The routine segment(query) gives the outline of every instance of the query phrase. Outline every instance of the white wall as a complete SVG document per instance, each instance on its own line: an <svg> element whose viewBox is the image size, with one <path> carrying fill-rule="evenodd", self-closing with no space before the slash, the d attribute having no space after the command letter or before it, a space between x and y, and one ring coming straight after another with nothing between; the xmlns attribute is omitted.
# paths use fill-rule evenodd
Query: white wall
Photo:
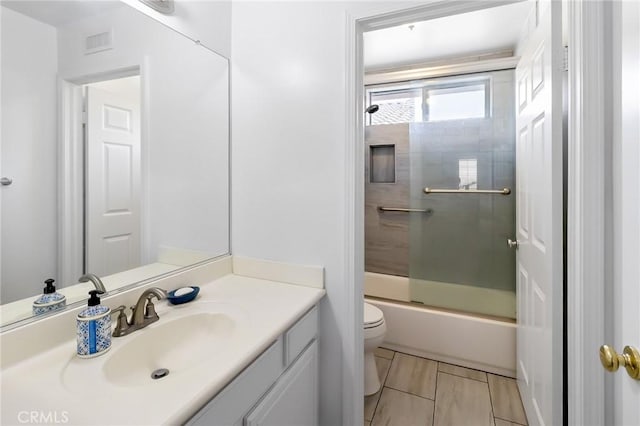
<svg viewBox="0 0 640 426"><path fill-rule="evenodd" d="M44 279L57 277L57 253L56 124L56 85L57 53L55 28L39 22L6 8L1 9L1 49L2 53L1 74L2 101L1 160L0 175L13 178L13 185L0 187L2 212L0 232L2 241L1 278L2 285L1 302L5 303L42 293Z"/></svg>
<svg viewBox="0 0 640 426"><path fill-rule="evenodd" d="M228 142L228 61L141 14L125 7L99 17L88 18L59 29L60 63L61 78L72 80L125 68L140 67L143 90L142 106L143 174L143 222L146 237L142 244L146 248L143 263L156 260L160 245L197 250L216 255L229 252ZM115 48L85 56L82 49L84 36L109 28L113 30Z"/></svg>
<svg viewBox="0 0 640 426"><path fill-rule="evenodd" d="M381 11L404 6L392 3L284 2L234 2L232 13L232 245L234 254L280 261L323 265L326 269L327 298L321 307L320 363L321 391L321 425L338 425L343 423L343 402L359 404L342 393L343 381L353 379L353 354L348 350L354 343L348 341L353 325L345 302L355 286L354 282L345 282L346 207L346 116L355 112L345 110L346 94L346 31L347 13L360 16L374 10Z"/></svg>

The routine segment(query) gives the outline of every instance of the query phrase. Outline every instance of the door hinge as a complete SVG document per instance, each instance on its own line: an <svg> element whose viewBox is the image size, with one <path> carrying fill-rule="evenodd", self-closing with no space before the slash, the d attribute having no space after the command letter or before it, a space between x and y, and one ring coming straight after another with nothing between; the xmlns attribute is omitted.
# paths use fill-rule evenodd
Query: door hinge
<svg viewBox="0 0 640 426"><path fill-rule="evenodd" d="M564 71L568 71L569 67L569 50L568 46L564 46L563 49L563 69Z"/></svg>

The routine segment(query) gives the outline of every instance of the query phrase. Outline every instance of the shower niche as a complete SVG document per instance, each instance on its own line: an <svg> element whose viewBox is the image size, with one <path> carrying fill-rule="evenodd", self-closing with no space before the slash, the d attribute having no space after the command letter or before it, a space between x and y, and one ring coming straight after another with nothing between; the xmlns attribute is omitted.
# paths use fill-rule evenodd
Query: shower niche
<svg viewBox="0 0 640 426"><path fill-rule="evenodd" d="M370 174L369 179L370 183L395 183L396 176L395 159L395 144L389 145L371 145L369 154L370 158Z"/></svg>

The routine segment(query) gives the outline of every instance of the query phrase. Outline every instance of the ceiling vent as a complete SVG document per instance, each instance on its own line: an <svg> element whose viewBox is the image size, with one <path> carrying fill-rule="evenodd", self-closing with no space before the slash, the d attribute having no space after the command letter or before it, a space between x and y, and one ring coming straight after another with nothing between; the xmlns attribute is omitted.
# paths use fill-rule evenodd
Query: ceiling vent
<svg viewBox="0 0 640 426"><path fill-rule="evenodd" d="M85 55L93 54L99 52L111 49L113 48L113 35L111 30L98 33L87 36L85 40Z"/></svg>

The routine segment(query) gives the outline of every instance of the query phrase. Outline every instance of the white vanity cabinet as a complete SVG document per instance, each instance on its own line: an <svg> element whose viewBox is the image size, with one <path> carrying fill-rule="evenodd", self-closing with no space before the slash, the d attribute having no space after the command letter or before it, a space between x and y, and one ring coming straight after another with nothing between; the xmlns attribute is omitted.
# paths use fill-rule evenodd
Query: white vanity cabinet
<svg viewBox="0 0 640 426"><path fill-rule="evenodd" d="M303 353L279 379L274 386L245 418L244 426L314 426L318 424L318 343L314 340Z"/></svg>
<svg viewBox="0 0 640 426"><path fill-rule="evenodd" d="M319 395L318 376L318 345L316 340L318 329L318 310L315 306L281 336L251 364L189 420L185 425L192 426L271 426L314 426L318 424L318 399Z"/></svg>

